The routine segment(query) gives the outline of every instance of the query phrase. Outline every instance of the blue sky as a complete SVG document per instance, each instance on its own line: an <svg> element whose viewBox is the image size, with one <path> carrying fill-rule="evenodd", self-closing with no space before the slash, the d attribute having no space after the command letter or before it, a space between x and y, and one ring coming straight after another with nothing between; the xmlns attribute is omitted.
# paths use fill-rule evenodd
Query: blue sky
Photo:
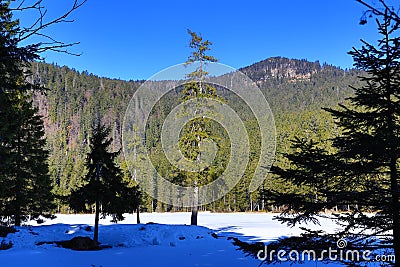
<svg viewBox="0 0 400 267"><path fill-rule="evenodd" d="M205 0L199 1L176 1L90 0L70 17L76 19L74 23L56 25L45 31L56 39L68 42L80 41L80 45L70 48L72 52L83 54L79 57L54 53L43 53L46 62L69 66L81 71L86 70L97 75L113 78L130 79L146 79L165 68L184 62L190 53L188 45L189 39L186 29L201 33L203 37L213 42L211 54L218 58L220 62L235 68L246 66L269 57L278 56L324 62L345 68L352 67L352 58L346 54L353 46L360 47L360 37L369 41L376 40L376 28L372 19L366 26L360 26L358 22L365 8L354 0L264 0L232 1ZM66 10L73 0L44 0L44 4L47 8L49 19ZM28 23L32 18L33 14L25 12L21 20L21 24Z"/></svg>

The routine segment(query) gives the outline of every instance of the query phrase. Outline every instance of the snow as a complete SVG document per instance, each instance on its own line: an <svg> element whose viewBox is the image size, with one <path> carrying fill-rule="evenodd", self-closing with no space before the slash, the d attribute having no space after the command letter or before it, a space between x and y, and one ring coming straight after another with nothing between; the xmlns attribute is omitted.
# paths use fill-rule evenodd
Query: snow
<svg viewBox="0 0 400 267"><path fill-rule="evenodd" d="M86 229L88 225L92 226L94 221L94 215L68 215L58 214L57 218L40 225L31 222L29 226L18 227L18 232L8 235L5 241L10 241L14 244L10 250L0 251L0 266L5 267L34 266L81 267L99 267L152 266L156 267L165 266L250 266L255 267L261 264L259 260L251 257L247 257L233 245L227 237L237 237L241 240L254 242L258 241L267 242L283 236L299 235L302 231L298 228L289 228L272 219L274 214L260 213L214 213L200 212L198 219L199 226L190 226L190 213L141 213L141 224L136 224L136 215L127 215L125 220L117 224L110 223L110 218L100 220L99 241L104 245L112 246L112 248L95 251L74 251L58 247L54 244L35 245L40 242L68 240L76 236L93 236L93 232ZM313 226L313 229L334 230L336 225L327 220L322 222L320 226ZM313 262L302 266L325 266L325 263ZM217 234L221 238L213 238L212 233ZM330 266L342 266L331 262ZM290 266L289 262L279 266Z"/></svg>

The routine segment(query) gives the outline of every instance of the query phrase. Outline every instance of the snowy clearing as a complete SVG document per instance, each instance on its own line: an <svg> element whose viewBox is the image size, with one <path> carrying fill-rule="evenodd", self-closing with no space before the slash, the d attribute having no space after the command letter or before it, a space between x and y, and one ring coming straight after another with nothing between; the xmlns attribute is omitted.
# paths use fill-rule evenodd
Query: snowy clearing
<svg viewBox="0 0 400 267"><path fill-rule="evenodd" d="M232 240L227 240L227 237L237 237L244 241L260 241L267 242L283 236L289 236L301 234L299 228L289 228L272 219L274 215L263 213L199 213L198 222L200 226L190 226L190 213L142 213L141 218L142 224L136 225L136 215L127 215L125 220L117 224L110 223L110 218L100 220L99 241L104 245L109 245L113 248L96 251L74 251L58 247L53 244L35 245L40 242L68 240L76 236L87 236L92 237L93 232L85 229L87 225L93 225L94 215L65 215L59 214L55 220L47 221L40 226L33 223L29 226L19 227L17 233L8 235L5 241L14 243L10 250L0 251L0 261L2 267L51 266L64 267L89 267L164 266L246 266L257 267L261 262L251 257L247 257L232 244ZM320 226L314 226L313 229L322 229L326 231L333 231L337 226L329 221L322 221ZM318 261L298 266L327 266ZM213 238L212 233L216 234L222 238ZM279 266L290 266L289 262ZM328 266L342 266L336 263Z"/></svg>

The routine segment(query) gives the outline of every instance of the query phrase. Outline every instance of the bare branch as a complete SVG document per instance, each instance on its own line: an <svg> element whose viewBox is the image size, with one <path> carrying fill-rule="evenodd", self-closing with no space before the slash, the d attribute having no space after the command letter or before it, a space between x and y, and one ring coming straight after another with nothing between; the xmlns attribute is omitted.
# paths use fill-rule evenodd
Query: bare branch
<svg viewBox="0 0 400 267"><path fill-rule="evenodd" d="M31 30L26 34L22 36L21 35L20 41L22 41L30 37L40 31L52 25L65 22L73 22L73 20L66 20L67 17L74 11L84 4L87 0L83 0L80 4L77 0L75 0L73 6L66 13L59 17L55 19L45 23L43 23L44 16L46 15L47 11L46 9L43 13L42 8L42 6L37 6L36 8L39 12L40 13L40 17L38 19L40 22L38 26L36 28L36 25L32 25Z"/></svg>
<svg viewBox="0 0 400 267"><path fill-rule="evenodd" d="M72 53L65 49L74 45L78 44L78 42L72 43L65 43L57 40L42 32L45 29L53 25L63 23L70 23L75 21L67 18L76 10L86 3L87 0L74 0L72 7L62 15L52 20L46 21L47 10L42 4L42 0L38 0L33 4L28 6L24 6L25 0L22 0L20 4L15 8L11 8L10 11L17 12L27 10L37 10L38 14L37 18L31 25L26 27L22 27L17 33L17 38L19 42L26 40L33 36L43 37L45 41L35 44L38 46L37 53L39 54L45 51L52 51L66 53L71 55L75 55L79 56L81 54Z"/></svg>
<svg viewBox="0 0 400 267"><path fill-rule="evenodd" d="M72 43L57 45L52 44L54 43L49 43L49 47L48 45L47 47L45 43L41 44L44 45L44 46L37 49L38 53L41 53L46 51L50 51L62 53L75 56L79 56L82 54L80 53L74 53L67 50L66 48L79 44L81 42L74 42L76 43Z"/></svg>
<svg viewBox="0 0 400 267"><path fill-rule="evenodd" d="M65 44L64 42L58 41L53 38L50 36L45 34L39 33L38 33L35 35L43 37L50 40L52 42L46 43L47 42L43 42L39 43L42 45L49 44Z"/></svg>
<svg viewBox="0 0 400 267"><path fill-rule="evenodd" d="M37 2L30 6L23 7L23 5L25 2L25 0L24 0L17 6L19 7L14 8L10 8L10 11L21 11L31 9L37 9L37 8L40 4L42 1L43 0L38 0Z"/></svg>

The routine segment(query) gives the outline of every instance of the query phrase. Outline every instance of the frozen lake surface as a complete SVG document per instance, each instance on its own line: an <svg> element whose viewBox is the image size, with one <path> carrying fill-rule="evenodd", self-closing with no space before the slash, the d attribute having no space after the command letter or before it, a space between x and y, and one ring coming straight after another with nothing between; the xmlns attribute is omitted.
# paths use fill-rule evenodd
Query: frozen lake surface
<svg viewBox="0 0 400 267"><path fill-rule="evenodd" d="M36 243L41 242L68 240L75 236L87 236L92 237L93 232L87 231L86 226L94 224L94 215L68 215L58 214L56 219L47 221L39 226L32 222L30 226L19 227L17 233L8 235L5 241L13 243L13 247L5 251L0 251L0 262L2 267L54 266L59 267L101 267L150 266L246 266L256 267L261 263L258 259L247 257L232 244L232 240L227 240L229 236L237 237L243 241L254 242L258 241L267 242L283 236L299 235L302 231L298 228L289 228L272 219L275 214L259 213L214 213L200 212L198 219L199 226L189 226L190 220L190 213L141 213L141 225L136 225L136 215L127 215L125 220L116 224L111 223L109 218L100 220L99 239L101 243L113 247L99 251L72 251L49 244L37 246ZM319 226L313 226L313 229L322 229L326 231L333 231L337 226L331 222L324 219ZM298 266L327 266L319 262L307 263ZM222 237L217 239L213 237L212 232ZM329 266L342 266L330 262ZM289 262L278 266L290 266Z"/></svg>

